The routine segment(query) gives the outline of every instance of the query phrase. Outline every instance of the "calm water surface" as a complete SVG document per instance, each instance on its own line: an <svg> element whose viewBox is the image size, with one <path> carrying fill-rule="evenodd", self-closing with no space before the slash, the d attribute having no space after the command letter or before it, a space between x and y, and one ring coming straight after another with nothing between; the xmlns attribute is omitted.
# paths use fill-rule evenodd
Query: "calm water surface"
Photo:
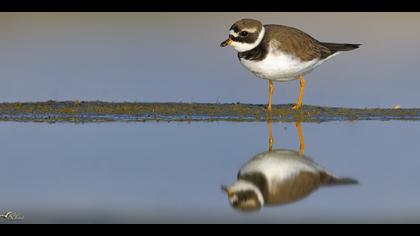
<svg viewBox="0 0 420 236"><path fill-rule="evenodd" d="M303 123L302 128L305 144L305 154L321 166L338 175L357 179L360 184L320 188L299 201L278 206L264 207L255 213L243 213L233 209L219 186L235 183L238 170L255 155L267 151L269 132L268 124L263 122L243 123L215 122L211 123L102 123L80 124L45 124L0 122L0 142L2 149L0 160L0 212L12 210L25 215L25 222L220 222L250 223L255 222L314 222L420 222L420 164L418 138L420 131L419 123L392 121L388 122L364 121L360 122ZM274 149L289 149L299 151L299 137L294 123L273 123Z"/></svg>

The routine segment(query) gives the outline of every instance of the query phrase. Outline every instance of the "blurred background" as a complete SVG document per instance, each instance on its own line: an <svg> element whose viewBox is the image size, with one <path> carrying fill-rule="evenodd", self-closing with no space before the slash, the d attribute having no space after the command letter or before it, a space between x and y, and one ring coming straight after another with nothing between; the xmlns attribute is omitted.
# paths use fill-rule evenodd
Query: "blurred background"
<svg viewBox="0 0 420 236"><path fill-rule="evenodd" d="M219 48L220 42L225 39L232 23L241 18L256 18L267 24L282 24L299 28L321 41L364 44L360 49L342 54L327 62L307 76L308 82L304 102L308 104L331 106L364 107L391 107L399 103L403 107L420 107L420 81L417 77L420 34L420 13L0 13L0 102L60 100L88 100L150 102L217 102L266 103L268 91L268 82L257 79L240 65L235 51L231 48ZM298 81L278 84L274 99L274 103L293 103L298 95Z"/></svg>

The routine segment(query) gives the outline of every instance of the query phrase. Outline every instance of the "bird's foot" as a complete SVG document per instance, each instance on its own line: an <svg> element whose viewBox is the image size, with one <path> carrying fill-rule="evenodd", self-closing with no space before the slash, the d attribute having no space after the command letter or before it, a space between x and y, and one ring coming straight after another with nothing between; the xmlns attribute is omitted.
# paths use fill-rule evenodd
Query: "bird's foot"
<svg viewBox="0 0 420 236"><path fill-rule="evenodd" d="M297 104L291 108L296 111L297 111L301 109L302 108L302 104Z"/></svg>

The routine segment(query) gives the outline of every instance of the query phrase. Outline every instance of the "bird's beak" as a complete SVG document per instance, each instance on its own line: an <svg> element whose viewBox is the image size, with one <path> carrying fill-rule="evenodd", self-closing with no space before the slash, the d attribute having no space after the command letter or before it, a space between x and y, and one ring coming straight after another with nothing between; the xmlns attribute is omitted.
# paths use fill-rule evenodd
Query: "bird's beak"
<svg viewBox="0 0 420 236"><path fill-rule="evenodd" d="M229 36L229 38L221 43L220 45L221 47L225 47L231 44L233 41L231 36Z"/></svg>
<svg viewBox="0 0 420 236"><path fill-rule="evenodd" d="M221 186L222 192L223 190L226 194L227 192L228 197L232 197L234 194L232 190L230 190L232 189L226 186Z"/></svg>

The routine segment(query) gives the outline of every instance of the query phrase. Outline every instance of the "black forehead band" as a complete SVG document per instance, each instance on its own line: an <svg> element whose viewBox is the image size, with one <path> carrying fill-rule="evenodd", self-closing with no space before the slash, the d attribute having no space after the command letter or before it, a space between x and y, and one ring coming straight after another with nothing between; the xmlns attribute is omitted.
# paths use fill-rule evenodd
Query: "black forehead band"
<svg viewBox="0 0 420 236"><path fill-rule="evenodd" d="M238 32L239 30L238 26L234 25L229 29L232 30L235 32Z"/></svg>

